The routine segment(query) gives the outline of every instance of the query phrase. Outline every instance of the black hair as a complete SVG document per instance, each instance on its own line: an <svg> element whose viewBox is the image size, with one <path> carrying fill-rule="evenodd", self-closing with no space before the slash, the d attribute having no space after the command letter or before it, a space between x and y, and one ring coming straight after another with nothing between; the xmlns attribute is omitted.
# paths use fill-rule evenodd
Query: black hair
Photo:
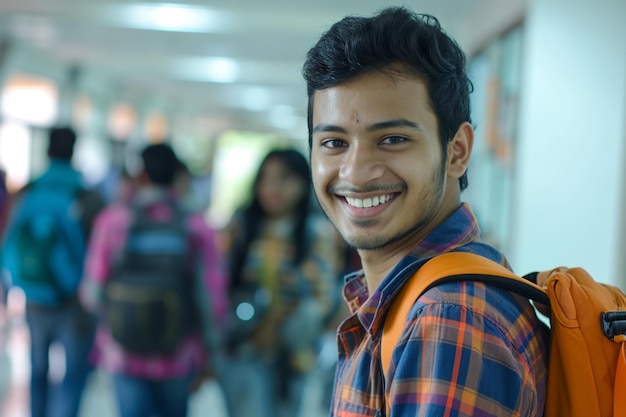
<svg viewBox="0 0 626 417"><path fill-rule="evenodd" d="M453 38L448 36L434 16L415 13L403 7L389 7L372 17L360 17L348 16L333 25L308 52L303 68L303 76L307 83L308 109L309 150L312 144L312 113L314 92L332 87L366 73L376 71L386 72L393 76L401 76L402 71L420 77L426 84L432 106L438 120L440 141L445 159L447 143L453 138L462 122L471 122L469 96L474 88L467 74L467 57ZM467 171L459 180L461 191L467 187Z"/></svg>
<svg viewBox="0 0 626 417"><path fill-rule="evenodd" d="M58 126L50 129L48 136L48 145L47 154L51 159L71 160L73 156L75 143L76 143L76 133L71 127L63 126Z"/></svg>
<svg viewBox="0 0 626 417"><path fill-rule="evenodd" d="M311 212L310 208L312 189L309 163L302 153L293 149L276 149L269 152L262 161L254 178L252 189L253 191L251 201L238 212L242 221L241 234L233 245L230 256L230 267L231 281L235 286L239 284L241 271L246 259L249 247L252 241L257 238L263 221L268 217L260 203L256 191L262 175L262 170L269 160L277 160L284 164L289 170L303 180L304 191L301 199L294 211L296 217L292 240L296 248L294 260L294 264L298 264L304 260L309 248L306 236L306 221Z"/></svg>
<svg viewBox="0 0 626 417"><path fill-rule="evenodd" d="M147 145L141 153L143 168L148 177L152 183L163 186L172 186L177 172L180 167L180 162L170 145L163 143Z"/></svg>

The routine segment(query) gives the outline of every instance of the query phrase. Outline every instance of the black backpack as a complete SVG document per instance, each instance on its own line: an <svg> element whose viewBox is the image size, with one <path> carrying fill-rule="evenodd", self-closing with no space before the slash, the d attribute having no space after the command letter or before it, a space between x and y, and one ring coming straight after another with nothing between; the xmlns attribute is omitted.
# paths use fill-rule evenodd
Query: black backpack
<svg viewBox="0 0 626 417"><path fill-rule="evenodd" d="M189 235L186 224L186 213L178 205L171 203L173 214L167 221L153 220L142 207L133 206L133 220L128 230L127 242L120 259L115 265L104 289L104 310L105 318L113 338L128 351L144 355L161 355L173 352L184 338L189 335L196 322L193 293L192 260Z"/></svg>

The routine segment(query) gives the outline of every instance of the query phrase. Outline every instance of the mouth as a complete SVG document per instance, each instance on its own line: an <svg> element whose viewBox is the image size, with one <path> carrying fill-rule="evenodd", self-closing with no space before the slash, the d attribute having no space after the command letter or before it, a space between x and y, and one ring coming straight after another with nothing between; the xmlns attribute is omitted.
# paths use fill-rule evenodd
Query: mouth
<svg viewBox="0 0 626 417"><path fill-rule="evenodd" d="M395 198L395 194L384 194L382 195L365 198L364 199L344 196L345 200L349 206L357 208L367 208L376 207L383 204L387 203Z"/></svg>

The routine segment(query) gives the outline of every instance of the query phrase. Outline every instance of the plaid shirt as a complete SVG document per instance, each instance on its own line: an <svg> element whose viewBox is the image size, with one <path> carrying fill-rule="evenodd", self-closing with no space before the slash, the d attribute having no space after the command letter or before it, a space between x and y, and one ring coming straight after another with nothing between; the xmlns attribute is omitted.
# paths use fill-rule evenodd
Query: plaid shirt
<svg viewBox="0 0 626 417"><path fill-rule="evenodd" d="M409 313L404 331L392 354L392 362L387 372L383 373L380 356L381 336L385 315L398 291L419 265L434 255L454 250L474 252L508 266L506 259L493 248L479 241L480 232L475 218L468 205L463 204L457 211L414 248L370 295L361 271L346 277L344 296L353 314L340 325L338 332L338 359L331 416L342 417L387 416L391 417L492 416L542 416L545 398L548 340L547 329L538 319L532 306L526 299L499 289L472 282L457 282L442 284L428 291L417 300Z"/></svg>

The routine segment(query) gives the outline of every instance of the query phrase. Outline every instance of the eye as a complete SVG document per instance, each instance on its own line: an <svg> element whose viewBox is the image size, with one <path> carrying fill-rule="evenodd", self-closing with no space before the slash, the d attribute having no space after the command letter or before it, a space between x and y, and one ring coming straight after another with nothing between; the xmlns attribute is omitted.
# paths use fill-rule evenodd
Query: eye
<svg viewBox="0 0 626 417"><path fill-rule="evenodd" d="M408 140L407 138L400 136L389 136L385 138L379 143L384 144L395 144L402 143Z"/></svg>
<svg viewBox="0 0 626 417"><path fill-rule="evenodd" d="M329 140L325 140L322 144L322 146L329 148L335 148L344 147L348 146L344 143L346 142L340 139L327 139Z"/></svg>

